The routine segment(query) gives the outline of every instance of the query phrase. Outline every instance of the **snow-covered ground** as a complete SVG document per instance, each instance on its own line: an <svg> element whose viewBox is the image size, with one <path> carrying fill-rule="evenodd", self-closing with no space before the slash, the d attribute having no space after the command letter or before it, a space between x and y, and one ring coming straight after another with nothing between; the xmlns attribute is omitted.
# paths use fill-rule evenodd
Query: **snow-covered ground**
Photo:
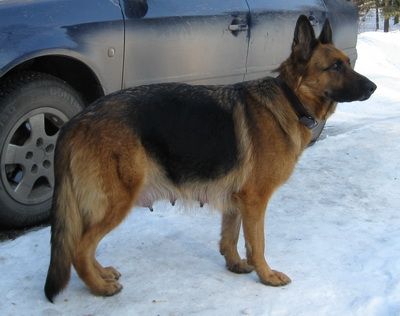
<svg viewBox="0 0 400 316"><path fill-rule="evenodd" d="M153 213L143 208L136 208L124 223L109 235L99 246L98 258L104 265L114 265L122 274L123 292L113 297L104 298L91 295L74 271L68 288L51 305L45 298L42 290L49 261L49 228L29 233L13 241L0 243L0 315L283 315L383 315L400 315L400 32L388 33L364 33L359 36L357 70L374 80L379 87L369 101L340 105L319 142L305 152L292 177L277 193L270 204L267 223L267 258L271 266L288 274L293 282L286 287L275 288L262 285L255 274L237 275L227 271L218 250L220 215L200 208L187 214L164 203L157 204ZM240 239L240 249L244 248Z"/></svg>

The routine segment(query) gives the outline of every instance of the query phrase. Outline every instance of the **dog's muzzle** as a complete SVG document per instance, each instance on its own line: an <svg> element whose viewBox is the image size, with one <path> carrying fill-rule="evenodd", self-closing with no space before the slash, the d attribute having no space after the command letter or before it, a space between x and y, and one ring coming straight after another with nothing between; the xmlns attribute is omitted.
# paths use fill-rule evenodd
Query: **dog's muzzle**
<svg viewBox="0 0 400 316"><path fill-rule="evenodd" d="M364 84L363 92L364 91L363 95L361 97L359 100L362 101L366 100L374 93L377 88L376 84L369 80Z"/></svg>

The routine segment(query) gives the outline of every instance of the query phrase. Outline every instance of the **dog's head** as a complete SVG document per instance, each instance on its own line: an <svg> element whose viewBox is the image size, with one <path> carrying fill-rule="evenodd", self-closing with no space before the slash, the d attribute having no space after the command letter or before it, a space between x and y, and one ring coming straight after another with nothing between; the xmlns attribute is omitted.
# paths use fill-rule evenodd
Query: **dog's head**
<svg viewBox="0 0 400 316"><path fill-rule="evenodd" d="M322 99L323 98L338 102L362 101L367 99L372 95L376 88L375 84L364 76L354 71L351 66L349 58L340 50L333 45L332 38L332 32L330 24L328 20L325 21L320 37L316 38L314 31L307 17L303 15L298 20L295 29L291 55L287 61L282 64L280 71L286 72L286 76L291 80L293 88L299 89L301 93Z"/></svg>

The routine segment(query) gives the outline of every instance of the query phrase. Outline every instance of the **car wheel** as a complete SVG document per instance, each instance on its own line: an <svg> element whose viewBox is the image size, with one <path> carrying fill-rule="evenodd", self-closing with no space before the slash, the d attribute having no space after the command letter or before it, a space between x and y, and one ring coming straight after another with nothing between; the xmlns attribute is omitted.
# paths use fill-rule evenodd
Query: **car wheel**
<svg viewBox="0 0 400 316"><path fill-rule="evenodd" d="M83 109L84 104L78 93L65 82L50 75L33 72L25 72L10 77L0 84L0 211L0 225L11 227L19 227L36 224L46 219L49 214L54 185L53 161L55 145L59 130L63 124Z"/></svg>

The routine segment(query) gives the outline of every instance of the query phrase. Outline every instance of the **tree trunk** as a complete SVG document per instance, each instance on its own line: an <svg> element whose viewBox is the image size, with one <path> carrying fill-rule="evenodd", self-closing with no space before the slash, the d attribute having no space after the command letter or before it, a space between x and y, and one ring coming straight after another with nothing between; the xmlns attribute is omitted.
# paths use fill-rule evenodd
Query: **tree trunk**
<svg viewBox="0 0 400 316"><path fill-rule="evenodd" d="M384 32L389 32L389 18L385 17L384 22Z"/></svg>
<svg viewBox="0 0 400 316"><path fill-rule="evenodd" d="M385 13L384 22L384 32L389 32L389 16L387 11L386 13L386 9L384 12ZM387 10L390 4L390 0L385 0L384 6L385 4L385 10L386 8Z"/></svg>
<svg viewBox="0 0 400 316"><path fill-rule="evenodd" d="M396 16L395 14L394 20L394 24L398 24L399 22L399 17L400 17L398 13Z"/></svg>
<svg viewBox="0 0 400 316"><path fill-rule="evenodd" d="M379 30L379 0L376 0L375 5L376 21L376 30Z"/></svg>

